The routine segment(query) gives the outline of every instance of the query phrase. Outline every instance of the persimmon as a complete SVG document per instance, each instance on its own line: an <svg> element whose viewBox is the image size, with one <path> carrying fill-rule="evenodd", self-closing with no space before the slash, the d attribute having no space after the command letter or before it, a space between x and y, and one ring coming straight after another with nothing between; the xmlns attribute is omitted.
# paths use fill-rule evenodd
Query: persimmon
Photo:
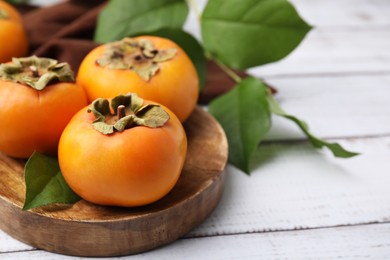
<svg viewBox="0 0 390 260"><path fill-rule="evenodd" d="M55 60L46 58L38 58L33 56L25 58L14 58L12 62L0 65L0 118L1 122L0 133L0 151L10 156L20 158L27 158L35 151L51 155L56 155L59 141L62 131L75 113L88 104L86 96L82 88L77 86L74 82L74 76L68 64L64 63L59 63Z"/></svg>
<svg viewBox="0 0 390 260"><path fill-rule="evenodd" d="M63 132L59 143L58 158L61 171L66 181L75 193L87 201L97 204L104 205L129 207L145 205L157 201L169 192L175 185L180 175L185 159L187 147L187 141L185 132L181 123L174 113L164 106L140 98L135 94L127 94L114 97L111 101L111 108L108 100L100 98L94 101L89 108L84 108L74 116Z"/></svg>
<svg viewBox="0 0 390 260"><path fill-rule="evenodd" d="M199 83L196 69L187 55L178 45L168 39L152 36L141 36L134 38L125 38L121 41L113 42L98 46L94 49L85 57L80 66L77 77L77 83L84 88L90 101L99 97L104 98L109 98L124 93L130 92L137 93L140 97L157 102L169 108L183 122L188 117L195 107L198 98L199 90Z"/></svg>
<svg viewBox="0 0 390 260"><path fill-rule="evenodd" d="M28 41L26 33L23 25L21 16L15 8L6 2L0 0L0 63L8 62L14 57L22 57L27 55L28 49Z"/></svg>

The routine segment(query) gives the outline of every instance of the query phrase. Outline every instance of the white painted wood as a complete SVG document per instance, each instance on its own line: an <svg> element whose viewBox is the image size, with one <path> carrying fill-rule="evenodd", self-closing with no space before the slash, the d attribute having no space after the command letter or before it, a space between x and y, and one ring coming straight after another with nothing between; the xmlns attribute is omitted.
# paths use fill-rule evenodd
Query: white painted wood
<svg viewBox="0 0 390 260"><path fill-rule="evenodd" d="M390 26L390 2L387 0L310 0L290 0L296 8L301 16L311 24L316 26L337 28L344 27L359 27L382 26Z"/></svg>
<svg viewBox="0 0 390 260"><path fill-rule="evenodd" d="M5 233L1 230L0 231L0 253L7 252L11 252L25 250L29 250L33 249L32 247L27 245L12 238ZM1 260L1 256L0 254L0 258Z"/></svg>
<svg viewBox="0 0 390 260"><path fill-rule="evenodd" d="M277 77L289 75L326 74L334 74L338 75L348 73L359 74L382 73L390 73L390 26L385 28L358 29L354 28L345 30L327 29L317 28L311 31L296 49L288 56L280 61L251 69L248 71L252 74L262 77Z"/></svg>
<svg viewBox="0 0 390 260"><path fill-rule="evenodd" d="M308 123L313 133L321 137L341 137L356 136L389 135L390 131L390 75L362 76L328 76L285 78L273 78L266 81L275 87L280 91L275 97L286 111L303 119ZM275 117L273 126L267 138L269 140L281 140L302 138L303 134L293 123L283 118Z"/></svg>
<svg viewBox="0 0 390 260"><path fill-rule="evenodd" d="M203 238L183 239L179 240L173 244L148 252L132 256L123 257L119 259L157 259L161 260L188 259L297 259L334 259L338 258L347 259L390 259L390 224L377 224L373 225L344 227L285 232L275 232L221 236L216 236ZM5 260L8 259L16 260L29 259L48 259L52 260L67 259L83 259L78 257L72 257L57 255L42 251L29 251L9 254L0 254L0 258ZM100 258L87 258L90 259L102 259Z"/></svg>
<svg viewBox="0 0 390 260"><path fill-rule="evenodd" d="M338 258L347 259L390 259L390 224L384 225L374 225L358 227L348 227L302 231L280 232L275 232L260 234L254 234L234 235L180 240L175 244L135 257L141 259L334 259Z"/></svg>
<svg viewBox="0 0 390 260"><path fill-rule="evenodd" d="M383 138L342 140L341 143L352 150L359 151L362 155L349 159L336 159L327 152L317 151L306 143L287 143L263 144L254 158L257 164L250 178L230 165L227 169L227 181L225 190L222 200L212 215L201 225L190 233L189 237L240 233L325 227L341 225L390 221L390 166L389 162L390 154L390 137Z"/></svg>
<svg viewBox="0 0 390 260"><path fill-rule="evenodd" d="M375 225L359 227L338 228L301 231L267 233L263 234L253 234L226 236L211 237L199 239L191 239L178 241L177 245L173 245L145 254L139 256L140 259L149 259L154 257L160 259L268 259L333 259L337 258L352 259L360 258L381 259L389 259L390 255L389 233L390 229L390 224L384 225Z"/></svg>

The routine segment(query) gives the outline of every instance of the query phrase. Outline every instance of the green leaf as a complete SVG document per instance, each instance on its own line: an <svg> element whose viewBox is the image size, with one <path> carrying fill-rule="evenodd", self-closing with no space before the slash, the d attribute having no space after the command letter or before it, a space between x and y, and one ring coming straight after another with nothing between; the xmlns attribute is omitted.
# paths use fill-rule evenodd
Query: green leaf
<svg viewBox="0 0 390 260"><path fill-rule="evenodd" d="M266 86L258 79L252 77L248 77L243 80L232 90L216 99L209 104L209 111L218 121L224 129L229 143L229 162L245 172L249 175L249 164L252 156L258 145L270 128L271 124L271 120L269 106L266 97Z"/></svg>
<svg viewBox="0 0 390 260"><path fill-rule="evenodd" d="M36 152L27 161L25 169L26 197L23 210L27 210L33 208L55 203L71 204L80 200L80 197L72 191L66 182L63 177L56 159Z"/></svg>
<svg viewBox="0 0 390 260"><path fill-rule="evenodd" d="M275 114L286 118L292 121L298 125L298 126L304 133L308 138L312 145L317 148L321 148L326 147L337 157L345 158L349 158L358 155L359 153L349 151L343 148L340 144L336 143L329 143L324 140L320 139L309 132L309 128L305 122L292 115L288 114L280 107L279 103L275 100L270 93L267 97L271 110Z"/></svg>
<svg viewBox="0 0 390 260"><path fill-rule="evenodd" d="M189 57L193 63L197 71L199 79L200 92L204 89L206 78L206 59L204 55L204 51L203 48L197 40L191 35L179 29L165 28L163 29L152 32L149 32L148 35L152 35L166 38L170 39L180 46L186 53Z"/></svg>
<svg viewBox="0 0 390 260"><path fill-rule="evenodd" d="M111 0L98 16L97 25L94 38L96 42L104 43L121 39L127 36L133 36L143 32L143 33L157 30L163 28L181 28L185 22L188 12L188 6L184 0Z"/></svg>
<svg viewBox="0 0 390 260"><path fill-rule="evenodd" d="M238 69L244 69L280 60L297 47L307 33L312 28L305 21L300 18L297 12L291 4L286 0L209 0L207 5L203 13L201 22L202 36L205 50L209 52L218 59L231 67Z"/></svg>

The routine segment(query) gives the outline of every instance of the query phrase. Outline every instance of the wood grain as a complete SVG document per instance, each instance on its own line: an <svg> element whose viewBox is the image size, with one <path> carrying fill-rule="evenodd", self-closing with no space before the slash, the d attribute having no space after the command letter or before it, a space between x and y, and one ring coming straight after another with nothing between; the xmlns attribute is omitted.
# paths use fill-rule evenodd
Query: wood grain
<svg viewBox="0 0 390 260"><path fill-rule="evenodd" d="M329 28L316 28L311 31L300 45L289 55L281 61L261 66L248 70L250 74L268 79L291 76L296 77L306 77L312 75L346 75L350 74L359 75L376 75L389 73L388 65L390 62L390 27L387 26L382 29L360 29L352 30L348 28L336 30Z"/></svg>
<svg viewBox="0 0 390 260"><path fill-rule="evenodd" d="M380 260L389 259L390 246L389 242L390 224L387 223L383 224L376 224L303 230L295 230L287 232L254 233L242 234L237 234L187 239L181 239L170 245L123 259L155 259L159 260L164 259L208 260L223 259L340 259L375 259ZM33 251L13 252L0 254L0 259L21 260L29 259L50 260L54 260L75 259L38 250Z"/></svg>
<svg viewBox="0 0 390 260"><path fill-rule="evenodd" d="M209 218L198 227L189 233L186 237L205 237L227 235L241 233L288 231L340 226L390 222L390 197L389 180L390 166L389 162L390 154L390 137L343 140L328 140L338 142L354 151L362 152L361 155L348 159L341 159L335 158L326 151L317 151L306 142L288 143L274 143L262 144L253 158L255 167L249 177L231 166L227 167L227 177L225 185L225 193L217 208Z"/></svg>
<svg viewBox="0 0 390 260"><path fill-rule="evenodd" d="M291 260L326 259L375 259L379 260L390 259L390 246L389 242L390 224L378 224L306 230L294 230L287 232L277 232L227 235L188 239L183 239L172 245L140 255L138 259L200 259L204 260L227 259L287 259ZM56 259L54 255L43 254L28 252L30 253L19 255L26 257L42 256L42 259ZM18 254L13 254L12 257L18 256Z"/></svg>
<svg viewBox="0 0 390 260"><path fill-rule="evenodd" d="M390 134L390 104L389 106L390 94L389 88L390 82L390 74L388 75L377 75L373 76L361 75L325 76L286 78L276 78L267 80L270 84L276 87L280 91L276 94L276 98L285 110L307 122L313 134L322 138L340 138L351 137L382 136ZM290 121L280 117L275 117L273 121L272 127L267 136L267 140L285 140L302 139L303 135L296 125Z"/></svg>
<svg viewBox="0 0 390 260"><path fill-rule="evenodd" d="M297 9L300 15L311 24L312 24L316 27L338 29L347 27L350 28L372 28L390 25L390 6L388 0L377 0L373 1L361 0L345 0L341 1L337 0L318 0L314 1L310 0L290 0ZM328 9L332 14L323 11Z"/></svg>
<svg viewBox="0 0 390 260"><path fill-rule="evenodd" d="M24 199L25 189L23 178L24 161L19 161L0 155L0 222L0 228L12 236L35 247L58 253L82 256L110 256L131 254L151 249L173 241L187 233L205 219L215 207L220 199L223 190L225 175L224 170L227 159L227 142L223 130L211 116L198 107L185 124L189 147L185 164L182 174L176 186L167 196L155 203L148 206L134 208L104 207L91 204L85 201L81 201L71 206L54 205L29 211L21 211Z"/></svg>

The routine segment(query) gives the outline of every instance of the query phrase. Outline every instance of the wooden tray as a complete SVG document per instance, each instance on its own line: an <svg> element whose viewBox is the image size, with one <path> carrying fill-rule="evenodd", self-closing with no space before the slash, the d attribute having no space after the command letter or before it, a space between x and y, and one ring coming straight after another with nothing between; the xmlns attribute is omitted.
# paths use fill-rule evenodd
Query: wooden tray
<svg viewBox="0 0 390 260"><path fill-rule="evenodd" d="M226 165L228 153L226 137L221 127L208 113L197 107L185 124L188 141L188 153L182 174L177 184L169 194L157 202L147 206L135 208L105 207L92 204L82 200L72 206L56 205L25 211L21 210L25 195L25 187L23 177L23 169L25 161L12 159L0 153L0 228L13 237L34 247L62 254L81 256L114 256L132 254L145 251L171 242L184 235L203 221L212 211L219 201L223 190L225 175L224 169Z"/></svg>

